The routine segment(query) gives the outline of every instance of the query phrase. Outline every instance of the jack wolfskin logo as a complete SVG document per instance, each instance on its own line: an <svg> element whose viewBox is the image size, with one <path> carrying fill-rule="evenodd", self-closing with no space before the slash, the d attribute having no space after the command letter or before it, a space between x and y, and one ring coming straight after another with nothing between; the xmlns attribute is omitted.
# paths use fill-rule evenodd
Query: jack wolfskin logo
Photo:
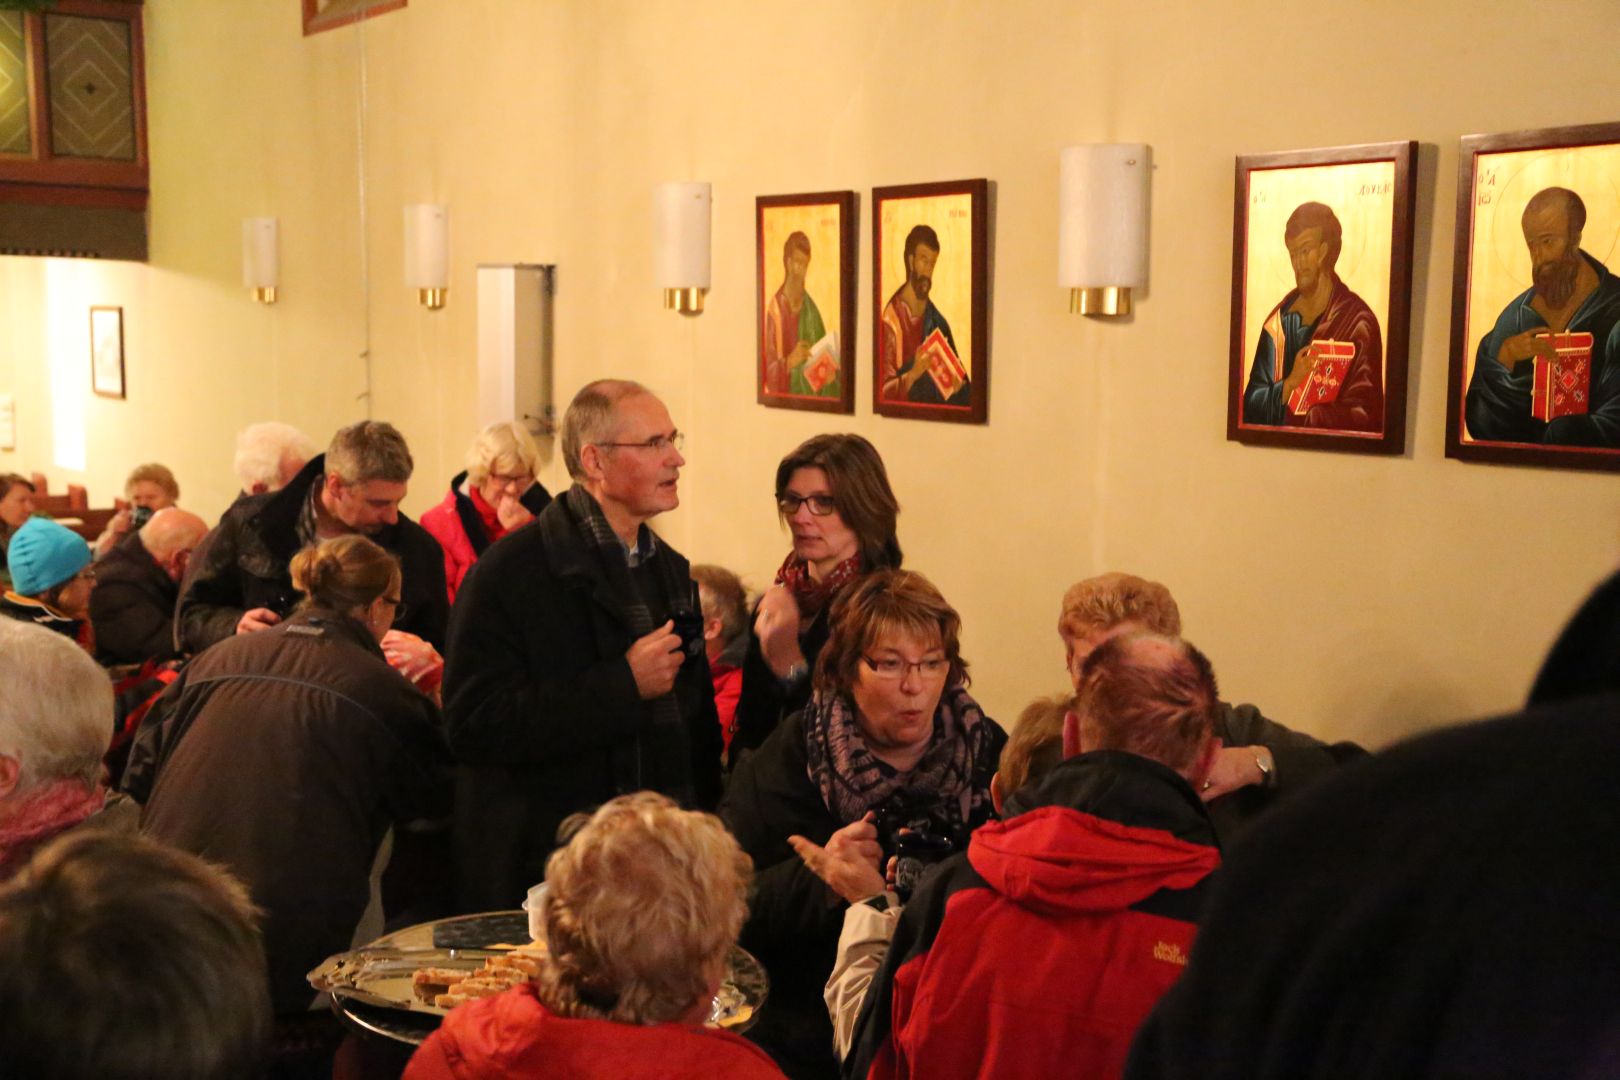
<svg viewBox="0 0 1620 1080"><path fill-rule="evenodd" d="M1186 966L1188 962L1188 956L1179 945L1162 941L1155 943L1153 950L1153 959L1181 966Z"/></svg>

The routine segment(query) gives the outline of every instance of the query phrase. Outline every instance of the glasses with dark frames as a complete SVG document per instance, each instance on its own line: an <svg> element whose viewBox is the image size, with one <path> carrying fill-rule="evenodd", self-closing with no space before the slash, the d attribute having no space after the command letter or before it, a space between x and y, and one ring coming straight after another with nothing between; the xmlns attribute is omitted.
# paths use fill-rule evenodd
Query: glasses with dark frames
<svg viewBox="0 0 1620 1080"><path fill-rule="evenodd" d="M813 516L829 516L837 509L837 502L834 496L827 494L818 494L802 496L789 492L780 492L775 496L777 507L784 517L791 516L797 512L801 505L808 504Z"/></svg>
<svg viewBox="0 0 1620 1080"><path fill-rule="evenodd" d="M932 679L943 677L949 669L950 661L944 657L935 657L913 662L907 661L897 657L876 658L863 654L861 658L871 671L880 678L892 681L901 681L909 671L914 669L924 678Z"/></svg>

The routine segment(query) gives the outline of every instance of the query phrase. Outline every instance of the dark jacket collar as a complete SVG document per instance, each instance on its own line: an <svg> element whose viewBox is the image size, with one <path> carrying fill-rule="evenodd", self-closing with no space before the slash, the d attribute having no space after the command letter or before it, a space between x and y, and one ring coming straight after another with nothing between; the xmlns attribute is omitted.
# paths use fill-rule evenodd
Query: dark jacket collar
<svg viewBox="0 0 1620 1080"><path fill-rule="evenodd" d="M1166 830L1181 839L1218 847L1214 830L1202 801L1182 776L1160 763L1126 751L1103 750L1085 753L1063 761L1037 783L1010 796L1005 809L1007 817L1042 806L1058 805L1134 826Z"/></svg>
<svg viewBox="0 0 1620 1080"><path fill-rule="evenodd" d="M300 515L313 487L324 474L324 453L311 459L292 481L278 491L264 497L264 501L250 519L252 528L261 536L265 544L276 556L288 559L299 550L297 528Z"/></svg>
<svg viewBox="0 0 1620 1080"><path fill-rule="evenodd" d="M126 536L119 540L107 557L125 563L132 572L161 583L177 593L178 586L153 556L140 537L140 531L132 529ZM106 560L103 560L103 574L105 570Z"/></svg>
<svg viewBox="0 0 1620 1080"><path fill-rule="evenodd" d="M315 485L324 477L324 453L310 460L294 479L280 490L264 497L265 501L251 517L250 522L274 555L288 561L301 547L297 533L299 519ZM397 553L403 527L410 519L400 512L397 524L384 527L366 536L387 550Z"/></svg>
<svg viewBox="0 0 1620 1080"><path fill-rule="evenodd" d="M347 615L326 608L311 606L303 609L290 616L283 625L287 634L299 637L328 636L348 641L365 649L381 659L386 659L380 645L366 627L357 620Z"/></svg>

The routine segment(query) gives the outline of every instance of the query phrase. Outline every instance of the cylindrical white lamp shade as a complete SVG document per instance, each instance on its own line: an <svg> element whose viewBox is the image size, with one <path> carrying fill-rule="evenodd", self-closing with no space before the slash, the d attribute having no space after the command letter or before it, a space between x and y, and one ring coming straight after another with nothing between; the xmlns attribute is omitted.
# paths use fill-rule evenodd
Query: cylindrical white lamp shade
<svg viewBox="0 0 1620 1080"><path fill-rule="evenodd" d="M1059 227L1059 284L1072 290L1124 290L1125 311L1129 308L1128 290L1146 285L1148 248L1150 147L1144 144L1093 144L1065 148L1061 153Z"/></svg>
<svg viewBox="0 0 1620 1080"><path fill-rule="evenodd" d="M405 285L418 290L448 288L448 207L440 204L415 204L405 207Z"/></svg>
<svg viewBox="0 0 1620 1080"><path fill-rule="evenodd" d="M278 223L275 217L243 218L242 248L243 252L243 284L258 298L272 303L279 283Z"/></svg>
<svg viewBox="0 0 1620 1080"><path fill-rule="evenodd" d="M655 189L656 246L655 265L659 286L665 290L666 305L686 313L701 311L703 291L711 286L711 185L707 183L665 183Z"/></svg>
<svg viewBox="0 0 1620 1080"><path fill-rule="evenodd" d="M442 309L447 294L449 266L448 251L448 207L438 204L413 204L405 207L404 255L406 285L417 290L419 303L431 310Z"/></svg>

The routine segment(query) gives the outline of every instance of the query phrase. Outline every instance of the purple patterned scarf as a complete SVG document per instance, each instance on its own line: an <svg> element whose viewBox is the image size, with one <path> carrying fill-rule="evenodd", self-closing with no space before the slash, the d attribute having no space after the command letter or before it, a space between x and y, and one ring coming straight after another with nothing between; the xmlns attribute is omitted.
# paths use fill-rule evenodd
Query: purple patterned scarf
<svg viewBox="0 0 1620 1080"><path fill-rule="evenodd" d="M829 811L843 824L851 824L903 791L926 791L941 798L943 811L952 826L970 828L988 817L990 805L988 790L1004 736L995 721L988 719L963 686L947 687L936 706L933 735L921 758L909 772L900 772L873 755L859 729L854 705L843 695L817 691L803 712L809 778L816 784Z"/></svg>

